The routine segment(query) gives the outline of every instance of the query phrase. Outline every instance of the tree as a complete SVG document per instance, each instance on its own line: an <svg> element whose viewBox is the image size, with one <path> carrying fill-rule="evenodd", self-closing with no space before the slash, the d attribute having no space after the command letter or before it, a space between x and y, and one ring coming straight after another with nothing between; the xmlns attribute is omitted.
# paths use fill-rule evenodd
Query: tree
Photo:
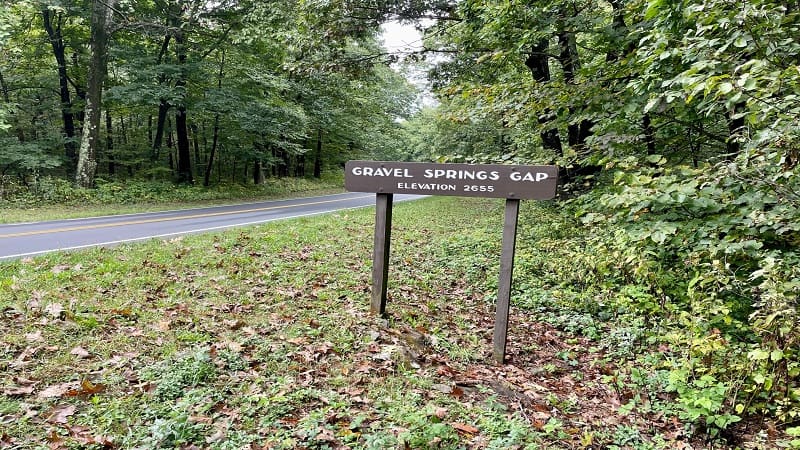
<svg viewBox="0 0 800 450"><path fill-rule="evenodd" d="M65 18L65 10L53 8L43 3L41 11L42 22L52 48L53 54L56 60L59 84L59 92L61 103L61 110L63 125L65 154L68 160L68 167L70 171L75 170L77 164L76 129L73 111L73 105L69 88L69 78L67 72L66 49L62 30Z"/></svg>
<svg viewBox="0 0 800 450"><path fill-rule="evenodd" d="M108 45L112 15L116 0L93 0L91 18L90 59L88 78L86 105L84 112L85 119L81 141L78 153L76 176L76 184L81 187L88 188L93 187L97 164L96 157L100 143L100 125L102 101L102 91L107 69L108 53Z"/></svg>

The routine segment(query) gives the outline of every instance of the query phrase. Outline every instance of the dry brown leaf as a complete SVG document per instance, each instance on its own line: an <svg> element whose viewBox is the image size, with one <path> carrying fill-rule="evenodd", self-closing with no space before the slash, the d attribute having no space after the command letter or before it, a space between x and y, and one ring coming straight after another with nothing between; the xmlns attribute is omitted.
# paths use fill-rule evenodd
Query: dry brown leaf
<svg viewBox="0 0 800 450"><path fill-rule="evenodd" d="M38 397L42 399L60 397L67 393L69 391L78 389L80 385L78 382L67 382L50 386L39 392Z"/></svg>
<svg viewBox="0 0 800 450"><path fill-rule="evenodd" d="M446 384L437 383L432 385L431 388L438 391L446 394L450 394L454 392L454 390L453 386Z"/></svg>
<svg viewBox="0 0 800 450"><path fill-rule="evenodd" d="M30 333L25 334L25 337L26 341L31 343L40 342L44 341L41 330L38 330L38 331Z"/></svg>
<svg viewBox="0 0 800 450"><path fill-rule="evenodd" d="M479 433L479 431L476 427L469 425L461 423L451 423L451 426L455 429L462 432L475 435Z"/></svg>
<svg viewBox="0 0 800 450"><path fill-rule="evenodd" d="M46 420L49 422L57 424L67 424L70 416L74 415L77 410L76 406L70 405L66 405L62 406L58 406L52 409Z"/></svg>
<svg viewBox="0 0 800 450"><path fill-rule="evenodd" d="M245 325L246 324L242 321L237 319L233 319L229 320L223 320L224 325L232 330L237 330Z"/></svg>
<svg viewBox="0 0 800 450"><path fill-rule="evenodd" d="M450 393L450 395L454 397L459 398L463 397L464 393L463 389L458 386L455 386Z"/></svg>
<svg viewBox="0 0 800 450"><path fill-rule="evenodd" d="M88 380L84 378L81 382L79 389L73 389L69 390L62 395L69 397L86 396L95 394L101 392L105 389L105 385L99 383L95 384Z"/></svg>
<svg viewBox="0 0 800 450"><path fill-rule="evenodd" d="M11 363L10 362L10 367L15 368L19 368L24 367L31 364L31 358L40 351L42 347L26 347L20 355Z"/></svg>
<svg viewBox="0 0 800 450"><path fill-rule="evenodd" d="M51 317L57 319L61 319L65 313L64 306L59 303L49 303L43 310Z"/></svg>
<svg viewBox="0 0 800 450"><path fill-rule="evenodd" d="M90 353L85 349L79 346L74 348L70 351L70 354L78 357L79 358L88 358L90 357Z"/></svg>
<svg viewBox="0 0 800 450"><path fill-rule="evenodd" d="M64 440L58 433L55 429L51 429L47 437L48 447L52 450L60 450L65 448Z"/></svg>
<svg viewBox="0 0 800 450"><path fill-rule="evenodd" d="M171 320L162 320L157 323L157 326L158 330L163 331L165 332L170 330L171 324Z"/></svg>
<svg viewBox="0 0 800 450"><path fill-rule="evenodd" d="M28 395L32 393L34 389L34 385L29 385L27 386L21 386L4 388L2 391L3 395L10 396L19 396Z"/></svg>
<svg viewBox="0 0 800 450"><path fill-rule="evenodd" d="M60 264L62 265L57 265L53 267L52 266L51 273L55 274L59 274L71 268L70 267L69 265Z"/></svg>

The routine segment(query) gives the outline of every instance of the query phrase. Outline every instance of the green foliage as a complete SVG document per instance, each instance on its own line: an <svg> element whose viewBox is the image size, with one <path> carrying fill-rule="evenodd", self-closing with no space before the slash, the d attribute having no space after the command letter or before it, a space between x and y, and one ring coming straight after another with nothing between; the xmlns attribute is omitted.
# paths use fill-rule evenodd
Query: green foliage
<svg viewBox="0 0 800 450"><path fill-rule="evenodd" d="M712 429L725 429L744 412L775 416L781 421L792 422L799 412L797 400L798 364L795 351L800 336L796 328L798 283L800 200L796 195L800 182L786 161L794 149L781 141L770 143L760 139L761 146L748 148L738 159L697 169L684 166L666 166L663 159L652 158L656 165L639 165L632 159L608 165L616 171L613 186L604 193L597 191L576 202L582 221L597 233L592 247L597 249L596 266L621 286L638 285L636 297L624 296L616 300L617 306L630 305L625 314L643 314L683 326L670 334L673 344L690 347L681 350L687 365L670 362L675 369L672 385L684 410L681 416L689 421L703 421ZM635 302L619 302L631 298Z"/></svg>
<svg viewBox="0 0 800 450"><path fill-rule="evenodd" d="M174 400L183 396L188 389L195 388L216 377L216 368L212 362L207 348L200 348L179 356L172 361L165 361L161 364L145 371L142 378L157 385L153 395L160 400Z"/></svg>
<svg viewBox="0 0 800 450"><path fill-rule="evenodd" d="M415 92L408 82L388 67L377 39L378 23L344 18L350 6L340 3L271 2L264 5L245 2L206 3L189 0L180 3L120 2L112 19L113 38L108 43L109 66L101 108L104 118L97 147L98 176L108 179L147 178L160 181L187 177L186 167L191 167L192 177L210 184L250 181L260 184L259 169L268 177L301 177L332 168L351 157L390 156L399 153L396 119L409 113ZM43 23L41 5L33 1L4 2L0 11L0 140L5 151L0 152L0 171L3 175L74 177L70 152L80 138L91 45L87 9L72 1L49 4L55 45L61 43L68 62L59 72ZM178 123L185 112L186 128Z"/></svg>
<svg viewBox="0 0 800 450"><path fill-rule="evenodd" d="M26 186L9 177L3 178L0 187L0 197L3 201L3 206L10 209L19 208L44 207L51 205L71 206L134 205L142 206L147 205L206 202L224 200L233 201L291 195L317 190L339 190L341 185L341 174L331 174L320 181L303 178L293 178L271 179L257 187L234 184L221 184L207 188L200 186L176 186L170 182L130 181L125 182L98 180L96 189L78 189L69 181L51 177L37 178Z"/></svg>
<svg viewBox="0 0 800 450"><path fill-rule="evenodd" d="M45 173L51 169L58 167L62 164L62 159L53 153L52 148L60 143L60 139L42 140L35 142L21 142L16 138L6 137L0 136L0 145L4 149L0 156L0 168L3 173L11 173L15 172L22 177L34 176L40 173Z"/></svg>
<svg viewBox="0 0 800 450"><path fill-rule="evenodd" d="M711 375L705 375L690 381L688 371L674 370L669 374L669 384L666 390L676 392L678 396L678 404L682 406L678 417L691 423L699 423L703 420L713 436L720 430L725 429L731 424L739 421L741 417L728 413L724 413L727 396L729 388L725 383L719 382Z"/></svg>

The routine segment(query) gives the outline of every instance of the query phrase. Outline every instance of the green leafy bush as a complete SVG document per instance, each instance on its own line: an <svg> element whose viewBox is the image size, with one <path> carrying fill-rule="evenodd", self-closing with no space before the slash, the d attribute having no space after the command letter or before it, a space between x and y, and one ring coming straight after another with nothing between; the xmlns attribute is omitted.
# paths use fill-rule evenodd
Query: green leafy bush
<svg viewBox="0 0 800 450"><path fill-rule="evenodd" d="M83 189L75 187L72 182L61 178L49 177L36 178L26 185L14 178L0 178L0 197L5 207L37 207L51 205L115 205L194 202L225 200L254 199L324 189L339 189L343 183L340 177L333 177L320 181L303 178L291 178L269 179L262 185L223 184L210 187L195 185L176 185L170 182L146 181L139 180L113 181L98 179L96 189Z"/></svg>
<svg viewBox="0 0 800 450"><path fill-rule="evenodd" d="M738 420L740 414L762 414L792 424L800 414L798 383L800 364L796 350L800 339L797 310L800 285L800 184L791 155L796 153L798 145L766 133L735 159L699 167L669 166L664 158L655 155L642 162L632 158L607 163L616 172L609 188L595 190L572 203L592 237L588 249L595 258L593 270L616 285L610 302L619 314L630 316L640 315L665 327L665 339L679 357L665 360L672 368L671 388L682 408L680 418L706 424L710 430L723 429Z"/></svg>

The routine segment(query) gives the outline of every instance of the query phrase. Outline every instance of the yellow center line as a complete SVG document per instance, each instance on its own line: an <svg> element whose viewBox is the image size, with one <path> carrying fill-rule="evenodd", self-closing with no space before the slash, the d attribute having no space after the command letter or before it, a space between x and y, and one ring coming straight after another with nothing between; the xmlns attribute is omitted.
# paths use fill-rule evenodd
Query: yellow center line
<svg viewBox="0 0 800 450"><path fill-rule="evenodd" d="M199 214L180 216L149 219L134 220L122 222L90 225L76 226L43 230L4 234L0 235L0 239L54 233L114 227L141 224L201 218L256 212L271 210L330 203L372 197L371 195L363 195L365 196L352 197L343 199L327 200L298 204L256 208L241 210Z"/></svg>

